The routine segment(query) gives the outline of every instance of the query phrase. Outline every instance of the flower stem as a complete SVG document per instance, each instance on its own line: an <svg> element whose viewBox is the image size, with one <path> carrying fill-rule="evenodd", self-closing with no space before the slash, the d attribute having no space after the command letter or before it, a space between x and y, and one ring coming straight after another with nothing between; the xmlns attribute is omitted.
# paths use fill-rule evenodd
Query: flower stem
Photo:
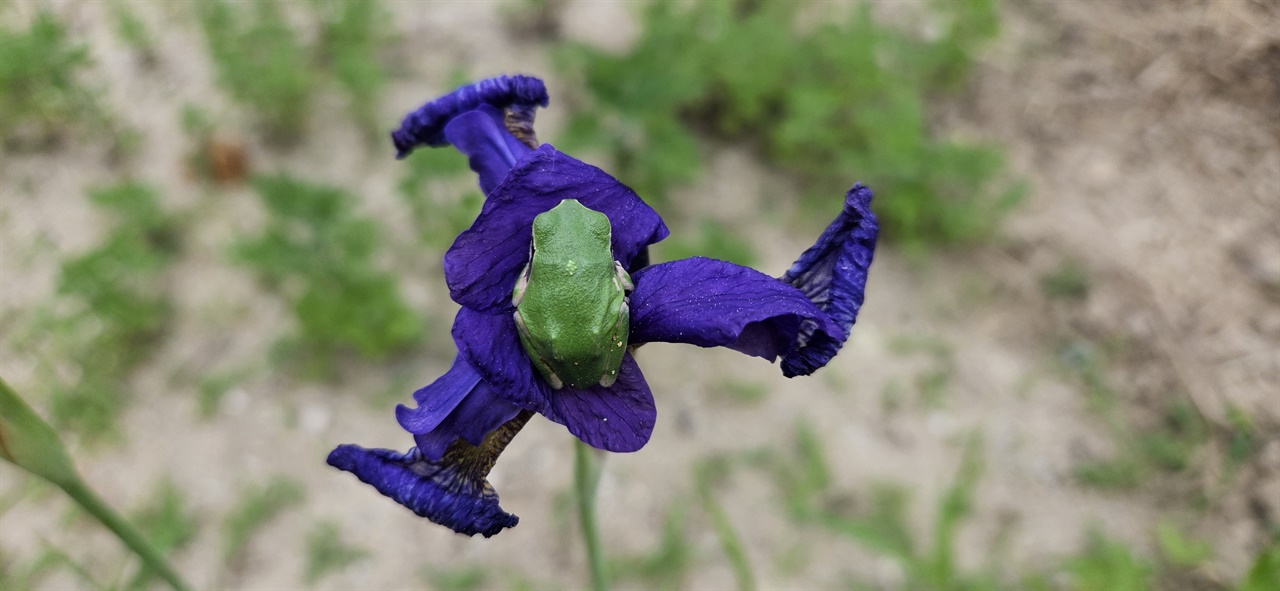
<svg viewBox="0 0 1280 591"><path fill-rule="evenodd" d="M140 556L145 566L160 576L176 591L187 591L191 589L172 568L160 552L149 542L145 536L101 499L80 478L69 482L59 483L60 487L74 500L109 529L132 550Z"/></svg>
<svg viewBox="0 0 1280 591"><path fill-rule="evenodd" d="M190 588L177 574L146 537L102 500L83 480L76 469L73 461L55 430L37 414L4 380L0 378L0 458L8 461L42 479L59 487L89 513L101 522L142 559L145 566L162 577L177 591L186 591Z"/></svg>
<svg viewBox="0 0 1280 591"><path fill-rule="evenodd" d="M595 509L595 498L601 472L600 465L592 456L594 449L582 442L575 439L574 485L579 518L592 580L592 588L596 591L607 591L609 584L604 555L599 534Z"/></svg>

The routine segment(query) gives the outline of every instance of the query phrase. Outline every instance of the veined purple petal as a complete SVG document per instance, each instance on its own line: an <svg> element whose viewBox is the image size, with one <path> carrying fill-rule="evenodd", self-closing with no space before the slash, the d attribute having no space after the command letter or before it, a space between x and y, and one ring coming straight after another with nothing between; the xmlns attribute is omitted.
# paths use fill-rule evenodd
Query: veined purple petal
<svg viewBox="0 0 1280 591"><path fill-rule="evenodd" d="M841 328L795 287L749 268L718 260L696 257L646 267L632 276L636 286L631 295L631 342L635 344L658 341L694 344L703 347L724 346L772 361L793 351L802 345L797 342L803 321L814 322L813 333L843 338Z"/></svg>
<svg viewBox="0 0 1280 591"><path fill-rule="evenodd" d="M399 158L404 158L416 147L424 145L436 147L446 145L450 142L445 136L445 128L452 118L462 113L473 110L482 105L490 105L500 110L514 106L518 110L530 115L533 107L546 107L550 102L544 83L538 78L518 75L491 78L458 88L449 94L426 103L405 117L400 127L391 134Z"/></svg>
<svg viewBox="0 0 1280 591"><path fill-rule="evenodd" d="M669 232L659 216L631 190L601 170L572 158L544 144L527 157L520 160L501 184L490 194L474 224L457 238L444 257L444 270L453 300L465 307L492 314L514 310L510 300L517 277L528 260L533 219L566 199L576 199L586 207L605 214L611 220L613 256L626 268L645 247L666 237Z"/></svg>
<svg viewBox="0 0 1280 591"><path fill-rule="evenodd" d="M549 386L536 373L520 342L512 315L507 313L494 315L481 313L464 307L460 309L453 326L452 333L460 352L486 383L492 387L494 393L511 404L546 415L550 414Z"/></svg>
<svg viewBox="0 0 1280 591"><path fill-rule="evenodd" d="M327 456L329 465L354 474L362 481L423 517L465 535L482 534L487 538L516 525L520 519L501 510L498 495L484 478L488 469L477 470L478 466L468 460L484 460L480 455L453 454L443 461L433 462L422 456L416 448L405 454L385 449L368 449L348 444L339 446Z"/></svg>
<svg viewBox="0 0 1280 591"><path fill-rule="evenodd" d="M653 433L653 426L658 417L658 411L653 402L653 393L631 354L627 352L622 359L622 366L618 371L618 379L611 387L595 386L584 389L565 387L551 392L551 405L553 412L546 417L569 428L568 430L590 446L608 451L619 452L635 451L643 447Z"/></svg>
<svg viewBox="0 0 1280 591"><path fill-rule="evenodd" d="M424 455L429 458L440 458L449 446L460 438L474 446L478 446L482 444L486 435L512 419L522 410L496 394L493 388L481 380L477 386L437 428L427 433L415 435L415 441Z"/></svg>
<svg viewBox="0 0 1280 591"><path fill-rule="evenodd" d="M502 112L488 104L456 116L445 126L444 133L448 142L468 157L470 168L479 176L479 185L485 195L489 194L505 177L518 160L532 152L531 148L525 145L504 128Z"/></svg>
<svg viewBox="0 0 1280 591"><path fill-rule="evenodd" d="M414 434L427 433L436 428L463 400L480 383L480 377L459 354L455 359L450 369L434 382L417 390L413 396L419 407L412 409L399 404L396 409L397 420L404 429Z"/></svg>
<svg viewBox="0 0 1280 591"><path fill-rule="evenodd" d="M781 279L799 289L841 328L840 335L818 330L818 326L810 322L803 323L799 336L800 347L783 358L782 367L785 376L807 375L826 364L839 350L847 339L864 299L864 290L873 256L878 232L878 224L870 205L873 196L871 190L857 183L847 192L842 212L823 232L813 247L806 250Z"/></svg>
<svg viewBox="0 0 1280 591"><path fill-rule="evenodd" d="M415 392L414 397L419 407L411 409L400 404L396 409L396 417L403 428L414 435L420 451L430 460L439 460L449 446L460 438L478 447L486 435L514 417L521 410L495 394L493 390L467 362L463 355L459 354L448 372L431 384Z"/></svg>

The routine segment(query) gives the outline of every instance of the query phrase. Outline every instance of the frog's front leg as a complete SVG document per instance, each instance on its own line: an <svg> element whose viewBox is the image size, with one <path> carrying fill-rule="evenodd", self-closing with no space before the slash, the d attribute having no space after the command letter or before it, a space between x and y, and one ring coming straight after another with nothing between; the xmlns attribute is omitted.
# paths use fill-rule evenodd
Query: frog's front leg
<svg viewBox="0 0 1280 591"><path fill-rule="evenodd" d="M559 377L545 360L540 352L518 309L513 315L519 335L526 352L537 368L553 389L561 389L564 385L563 380Z"/></svg>

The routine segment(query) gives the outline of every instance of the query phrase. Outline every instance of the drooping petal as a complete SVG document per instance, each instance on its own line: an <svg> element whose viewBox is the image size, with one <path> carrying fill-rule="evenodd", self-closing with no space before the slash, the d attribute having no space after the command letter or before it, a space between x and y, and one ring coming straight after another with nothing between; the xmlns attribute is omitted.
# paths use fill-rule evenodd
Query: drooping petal
<svg viewBox="0 0 1280 591"><path fill-rule="evenodd" d="M636 287L631 296L631 343L636 344L655 341L685 343L705 347L724 346L772 361L797 349L802 323L808 321L815 323L814 332L843 338L840 327L795 287L749 268L718 260L697 257L650 266L632 275Z"/></svg>
<svg viewBox="0 0 1280 591"><path fill-rule="evenodd" d="M481 313L464 307L460 309L453 326L452 334L461 354L497 395L514 405L546 415L550 414L549 386L537 375L520 342L512 315L507 313L493 315Z"/></svg>
<svg viewBox="0 0 1280 591"><path fill-rule="evenodd" d="M501 510L498 496L482 475L475 477L472 463L458 462L459 458L450 456L439 462L429 461L416 448L405 454L386 449L367 449L354 445L347 444L336 447L327 458L329 465L354 474L362 481L423 517L465 535L483 534L486 538L518 524L518 517Z"/></svg>
<svg viewBox="0 0 1280 591"><path fill-rule="evenodd" d="M412 409L399 404L396 409L396 417L403 428L413 434L426 433L436 428L463 400L479 384L480 378L459 354L455 359L449 371L432 383L417 390L413 396L419 407Z"/></svg>
<svg viewBox="0 0 1280 591"><path fill-rule="evenodd" d="M449 446L460 438L474 445L480 445L486 435L514 417L521 409L497 396L460 353L448 372L431 384L413 393L418 406L412 409L399 404L396 409L396 417L403 428L414 435L420 451L430 460L439 460Z"/></svg>
<svg viewBox="0 0 1280 591"><path fill-rule="evenodd" d="M641 449L650 438L656 421L656 408L652 393L632 355L628 353L624 355L616 382L610 387L595 386L585 389L576 389L568 386L551 392L552 412L547 417L566 426L569 431L586 443L596 448L614 452L631 452Z"/></svg>
<svg viewBox="0 0 1280 591"><path fill-rule="evenodd" d="M544 144L527 157L521 159L504 180L488 197L476 222L459 236L444 257L444 270L453 300L465 307L488 313L497 313L512 310L511 297L518 274L528 261L533 219L566 199L576 199L586 207L605 214L611 220L613 256L626 268L645 247L666 237L668 230L658 214L628 188L600 169L567 156Z"/></svg>
<svg viewBox="0 0 1280 591"><path fill-rule="evenodd" d="M473 445L480 445L486 435L516 416L522 410L496 394L494 390L482 381L473 392L433 431L414 436L418 447L428 458L438 458L449 446L460 438Z"/></svg>
<svg viewBox="0 0 1280 591"><path fill-rule="evenodd" d="M486 196L501 182L519 159L531 153L532 149L521 142L503 127L503 114L497 109L489 105L482 105L475 110L458 115L445 126L445 136L452 145L468 157L471 170L477 173L481 190Z"/></svg>
<svg viewBox="0 0 1280 591"><path fill-rule="evenodd" d="M406 116L398 129L392 132L391 136L398 153L396 158L404 158L417 147L423 145L436 147L448 144L450 140L446 137L445 128L454 117L484 105L490 105L499 110L510 107L530 118L534 107L546 107L550 101L544 84L540 79L527 76L515 75L492 78L458 88L449 94L426 103Z"/></svg>
<svg viewBox="0 0 1280 591"><path fill-rule="evenodd" d="M783 357L782 368L786 376L807 375L826 364L839 350L847 339L864 299L864 290L873 256L878 232L878 224L870 205L873 196L871 190L857 183L846 195L844 206L840 214L823 232L813 247L806 250L781 279L799 289L842 329L839 335L818 330L816 324L805 322L799 336L801 347Z"/></svg>

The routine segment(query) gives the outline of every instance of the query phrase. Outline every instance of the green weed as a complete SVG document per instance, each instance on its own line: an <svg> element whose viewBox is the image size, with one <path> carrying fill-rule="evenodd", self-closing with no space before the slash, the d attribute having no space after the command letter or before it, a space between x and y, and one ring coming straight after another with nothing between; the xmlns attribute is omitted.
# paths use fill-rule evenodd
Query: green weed
<svg viewBox="0 0 1280 591"><path fill-rule="evenodd" d="M200 18L217 71L219 82L235 100L252 110L265 130L266 139L278 145L291 145L299 141L306 131L315 97L330 79L347 95L351 115L371 137L379 130L378 103L387 83L387 75L377 56L388 17L376 2L345 2L334 0L313 0L313 15L318 22L317 41L309 46L285 18L286 3L257 2L246 5L212 0L200 3Z"/></svg>
<svg viewBox="0 0 1280 591"><path fill-rule="evenodd" d="M1141 590L1150 589L1155 571L1154 566L1143 558L1135 555L1124 544L1109 540L1096 531L1091 534L1089 543L1084 553L1068 561L1065 568L1072 578L1072 588L1081 591Z"/></svg>
<svg viewBox="0 0 1280 591"><path fill-rule="evenodd" d="M351 565L370 556L367 550L346 544L342 540L342 531L336 523L329 521L321 521L311 530L306 539L306 565L303 580L309 585L313 585L326 575L344 570Z"/></svg>
<svg viewBox="0 0 1280 591"><path fill-rule="evenodd" d="M725 458L710 457L695 467L695 487L701 507L710 520L722 550L725 554L733 571L739 591L749 591L757 588L750 558L746 554L745 548L733 525L733 521L718 501L715 490L716 483L727 478L730 464Z"/></svg>
<svg viewBox="0 0 1280 591"><path fill-rule="evenodd" d="M408 206L421 243L441 253L449 247L456 236L468 228L478 215L485 197L475 190L465 191L457 198L458 191L443 188L452 186L451 181L458 179L468 171L466 158L453 150L432 149L415 151L405 159L406 171L398 184L399 193Z"/></svg>
<svg viewBox="0 0 1280 591"><path fill-rule="evenodd" d="M685 579L694 562L693 547L686 538L685 525L687 512L683 503L676 503L669 510L665 519L659 544L652 552L637 556L611 558L608 570L612 578L619 580L638 579L655 589L681 589L686 587Z"/></svg>
<svg viewBox="0 0 1280 591"><path fill-rule="evenodd" d="M766 399L769 392L767 387L757 382L728 378L721 382L713 392L724 398L737 403L746 404L758 404Z"/></svg>
<svg viewBox="0 0 1280 591"><path fill-rule="evenodd" d="M385 39L384 31L389 30L390 18L375 1L357 2L337 0L315 0L314 5L321 21L320 36L316 49L317 61L322 69L329 72L347 96L351 115L372 139L382 140L383 127L378 118L378 102L388 82L388 77L378 59L378 51Z"/></svg>
<svg viewBox="0 0 1280 591"><path fill-rule="evenodd" d="M661 260L674 260L700 256L723 260L750 267L756 263L757 257L749 242L730 231L722 223L704 219L695 231L679 233L653 247L655 257Z"/></svg>
<svg viewBox="0 0 1280 591"><path fill-rule="evenodd" d="M935 337L920 335L900 335L891 339L888 343L889 350L896 354L905 356L923 354L929 358L929 367L915 377L914 381L919 401L927 408L940 408L945 405L947 395L957 368L956 354L954 348L950 343Z"/></svg>
<svg viewBox="0 0 1280 591"><path fill-rule="evenodd" d="M151 356L174 314L167 291L166 271L178 252L179 242L176 219L161 210L156 192L151 187L131 182L91 192L92 203L111 213L115 223L103 242L91 251L62 262L57 293L75 304L71 312L54 323L58 338L72 344L64 356L80 362L76 380L55 382L50 412L55 425L76 430L87 437L113 434L115 418L132 397L126 382L134 370Z"/></svg>
<svg viewBox="0 0 1280 591"><path fill-rule="evenodd" d="M40 147L63 136L87 130L110 129L110 117L95 98L91 89L85 87L79 80L82 72L92 64L87 46L71 41L63 24L51 13L40 11L26 30L13 29L0 23L0 136L7 148ZM0 14L8 8L0 5Z"/></svg>
<svg viewBox="0 0 1280 591"><path fill-rule="evenodd" d="M1255 558L1253 564L1238 588L1241 591L1268 591L1280 586L1280 539L1276 539L1270 544L1262 549Z"/></svg>
<svg viewBox="0 0 1280 591"><path fill-rule="evenodd" d="M126 5L122 3L114 3L111 9L116 25L116 34L122 41L136 52L144 64L151 66L155 64L157 60L156 43L155 39L142 20Z"/></svg>
<svg viewBox="0 0 1280 591"><path fill-rule="evenodd" d="M1154 425L1141 425L1129 418L1121 407L1119 396L1108 375L1108 362L1105 349L1088 342L1076 341L1066 347L1061 356L1065 367L1079 379L1085 388L1091 408L1103 417L1117 442L1119 450L1113 458L1083 462L1076 467L1076 476L1083 483L1105 489L1124 490L1140 487L1152 474L1161 472L1174 473L1193 468L1193 458L1210 437L1209 426L1188 401L1179 397L1162 410L1161 421Z"/></svg>
<svg viewBox="0 0 1280 591"><path fill-rule="evenodd" d="M1056 269L1040 277L1040 285L1045 294L1053 298L1080 300L1087 296L1090 288L1090 281L1087 271L1080 262L1068 259L1063 261Z"/></svg>
<svg viewBox="0 0 1280 591"><path fill-rule="evenodd" d="M803 524L818 526L849 539L870 550L898 561L904 568L907 578L906 589L980 589L998 586L993 573L962 573L957 570L954 554L956 532L970 514L974 492L983 470L980 439L974 436L967 441L954 482L946 491L937 510L932 535L932 547L920 549L907 522L908 494L901 487L883 484L872 485L863 508L839 500L845 496L830 489L830 473L822 453L822 444L810 427L802 423L797 428L797 438L793 454L785 456L765 455L765 464L771 468L793 519Z"/></svg>
<svg viewBox="0 0 1280 591"><path fill-rule="evenodd" d="M303 502L304 498L304 489L300 483L281 477L277 477L269 482L246 492L242 500L226 517L223 523L223 558L228 565L240 561L249 541L259 530L286 510Z"/></svg>
<svg viewBox="0 0 1280 591"><path fill-rule="evenodd" d="M198 528L196 519L192 516L182 493L171 481L166 480L161 482L149 503L134 514L134 521L160 552L169 554L186 546L195 538ZM129 589L142 589L147 587L148 582L158 575L143 566L124 588Z"/></svg>
<svg viewBox="0 0 1280 591"><path fill-rule="evenodd" d="M477 566L454 569L438 570L434 569L428 570L424 569L423 575L430 583L433 588L439 591L476 591L484 588L488 579L488 570Z"/></svg>
<svg viewBox="0 0 1280 591"><path fill-rule="evenodd" d="M1004 156L994 148L947 139L929 124L929 103L962 90L978 48L998 35L996 1L931 2L938 31L928 39L875 21L869 2L841 18L833 11L819 27L799 24L815 5L791 2L743 2L654 2L643 12L643 34L629 54L617 56L582 46L570 46L561 53L563 71L583 76L592 104L570 121L564 138L569 145L602 149L612 157L618 176L645 196L661 203L668 188L695 178L701 169L700 136L754 145L772 163L796 175L822 204L839 197L859 178L880 194L877 207L885 234L913 249L987 239L1001 215L1022 197L1022 185L1003 182Z"/></svg>
<svg viewBox="0 0 1280 591"><path fill-rule="evenodd" d="M290 144L299 140L303 134L318 84L317 77L311 67L309 54L298 34L285 20L281 2L255 2L244 6L217 0L198 4L200 20L217 73L218 81L236 101L251 109L265 131L267 139L279 144Z"/></svg>
<svg viewBox="0 0 1280 591"><path fill-rule="evenodd" d="M342 190L304 182L282 175L256 179L254 183L270 216L266 226L258 235L242 237L232 249L236 260L256 271L265 284L288 301L297 325L297 337L284 345L285 355L313 375L331 371L338 356L348 351L378 361L418 343L422 336L422 319L401 299L396 278L376 265L375 258L382 245L380 228L374 221L359 216L354 210L355 197Z"/></svg>
<svg viewBox="0 0 1280 591"><path fill-rule="evenodd" d="M1183 568L1195 568L1212 557L1213 553L1212 546L1206 542L1188 536L1176 524L1168 520L1163 520L1156 526L1155 535L1158 547L1166 561L1173 566Z"/></svg>
<svg viewBox="0 0 1280 591"><path fill-rule="evenodd" d="M245 378L245 371L230 371L220 373L208 374L201 377L197 386L197 397L199 414L202 419L211 419L216 413L225 395Z"/></svg>

